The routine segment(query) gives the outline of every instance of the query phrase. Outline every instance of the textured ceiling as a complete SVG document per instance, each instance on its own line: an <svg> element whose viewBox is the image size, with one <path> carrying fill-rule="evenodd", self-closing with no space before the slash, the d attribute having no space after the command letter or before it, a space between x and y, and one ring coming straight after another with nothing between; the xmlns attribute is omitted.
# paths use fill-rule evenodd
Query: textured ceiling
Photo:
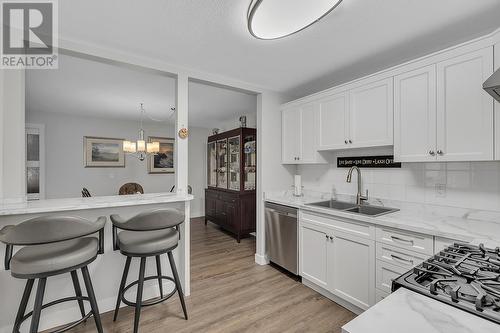
<svg viewBox="0 0 500 333"><path fill-rule="evenodd" d="M491 31L500 26L500 0L344 0L339 7L320 22L300 33L285 39L273 41L263 41L252 38L246 29L246 13L250 0L244 0L65 0L59 2L60 14L60 33L62 38L88 43L154 58L176 65L217 74L282 92L298 97L396 64Z"/></svg>
<svg viewBox="0 0 500 333"><path fill-rule="evenodd" d="M140 117L139 104L143 103L148 115L155 119L167 119L171 122L175 121L170 108L175 106L175 79L161 75L157 75L119 66L101 63L90 60L61 55L59 59L59 70L37 70L27 71L26 88L27 110L31 112L43 111L108 118L132 119L136 120ZM189 122L191 126L210 128L217 127L223 122L234 119L243 114L256 112L256 96L195 82L189 82Z"/></svg>

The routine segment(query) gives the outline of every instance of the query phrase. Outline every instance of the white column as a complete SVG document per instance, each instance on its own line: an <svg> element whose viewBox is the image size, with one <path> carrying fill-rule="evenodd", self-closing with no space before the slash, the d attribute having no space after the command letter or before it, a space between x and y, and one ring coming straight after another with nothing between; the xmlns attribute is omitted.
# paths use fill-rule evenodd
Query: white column
<svg viewBox="0 0 500 333"><path fill-rule="evenodd" d="M255 263L262 265L268 264L268 258L266 258L265 239L264 201L266 192L288 190L293 183L294 166L286 166L281 163L281 113L279 108L283 100L283 96L272 92L263 92L257 96L257 151L258 155L257 160L257 210L256 233L256 246Z"/></svg>
<svg viewBox="0 0 500 333"><path fill-rule="evenodd" d="M183 139L179 137L179 130L184 128L188 129L188 78L186 74L179 73L177 78L176 91L177 96L176 117L176 124L175 143L176 141L175 157L176 189L179 194L187 194L188 176L188 144L189 136ZM190 295L190 202L185 202L185 222L181 227L184 237L181 243L181 259L184 264L181 273L181 277L184 282L184 291L187 296Z"/></svg>
<svg viewBox="0 0 500 333"><path fill-rule="evenodd" d="M0 160L0 187L1 185L0 195L3 202L21 202L26 199L25 158L25 74L24 70L2 70L0 76L1 99L0 100Z"/></svg>

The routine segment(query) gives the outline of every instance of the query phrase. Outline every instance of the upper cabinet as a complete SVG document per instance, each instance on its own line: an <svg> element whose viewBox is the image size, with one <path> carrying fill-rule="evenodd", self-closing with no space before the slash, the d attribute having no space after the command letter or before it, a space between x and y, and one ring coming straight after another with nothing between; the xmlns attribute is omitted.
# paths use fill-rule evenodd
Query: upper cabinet
<svg viewBox="0 0 500 333"><path fill-rule="evenodd" d="M395 160L403 162L448 161L476 161L493 159L493 100L482 88L482 83L493 73L493 50L489 47L444 61L399 75L395 77L395 141L394 146Z"/></svg>
<svg viewBox="0 0 500 333"><path fill-rule="evenodd" d="M494 125L493 120L493 98L482 89L483 82L493 74L493 48L489 47L481 50L463 55L437 64L437 159L444 161L469 161L492 160L494 151L493 142Z"/></svg>
<svg viewBox="0 0 500 333"><path fill-rule="evenodd" d="M393 77L365 85L354 89L349 92L349 136L348 141L351 148L357 148L379 146L393 145Z"/></svg>
<svg viewBox="0 0 500 333"><path fill-rule="evenodd" d="M318 152L318 132L319 120L318 122L319 111L317 103L309 103L297 107L282 109L282 164L303 164L326 163L324 159Z"/></svg>
<svg viewBox="0 0 500 333"><path fill-rule="evenodd" d="M368 84L363 84L351 90L325 97L319 100L319 150L328 150L380 146L393 145L393 81L393 77Z"/></svg>

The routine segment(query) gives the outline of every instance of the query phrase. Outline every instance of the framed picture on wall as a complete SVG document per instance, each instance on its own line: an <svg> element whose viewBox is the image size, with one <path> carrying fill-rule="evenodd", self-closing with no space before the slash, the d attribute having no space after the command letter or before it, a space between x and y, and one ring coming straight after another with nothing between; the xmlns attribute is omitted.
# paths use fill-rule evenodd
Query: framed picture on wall
<svg viewBox="0 0 500 333"><path fill-rule="evenodd" d="M148 173L152 174L171 173L175 173L174 164L174 156L175 140L174 138L156 137L148 137L148 142L160 142L160 149L158 154L148 156Z"/></svg>
<svg viewBox="0 0 500 333"><path fill-rule="evenodd" d="M84 136L84 167L125 167L125 155L123 149L123 139Z"/></svg>

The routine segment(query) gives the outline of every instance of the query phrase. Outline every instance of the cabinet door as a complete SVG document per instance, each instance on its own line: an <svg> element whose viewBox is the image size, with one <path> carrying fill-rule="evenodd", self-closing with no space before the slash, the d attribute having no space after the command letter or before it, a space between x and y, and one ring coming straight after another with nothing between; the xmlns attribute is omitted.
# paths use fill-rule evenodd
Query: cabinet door
<svg viewBox="0 0 500 333"><path fill-rule="evenodd" d="M460 161L493 160L493 99L482 88L482 84L493 72L493 49L490 47L466 54L437 64L437 147L438 153L437 160L442 161Z"/></svg>
<svg viewBox="0 0 500 333"><path fill-rule="evenodd" d="M338 149L343 149L347 147L348 141L348 125L349 105L348 95L346 92L331 96L319 101L319 150Z"/></svg>
<svg viewBox="0 0 500 333"><path fill-rule="evenodd" d="M223 200L219 199L216 199L215 203L216 205L216 219L218 224L221 225L225 225L226 223L227 218L226 209L226 204Z"/></svg>
<svg viewBox="0 0 500 333"><path fill-rule="evenodd" d="M239 230L239 220L240 222L238 211L238 206L240 206L235 203L237 202L229 202L227 203L226 204L226 226L231 229L234 230Z"/></svg>
<svg viewBox="0 0 500 333"><path fill-rule="evenodd" d="M403 162L419 162L432 161L436 160L436 65L429 66L396 76L394 80L395 88L394 143L394 155L396 161Z"/></svg>
<svg viewBox="0 0 500 333"><path fill-rule="evenodd" d="M393 96L393 77L362 86L351 90L350 95L349 139L352 143L348 144L351 148L393 145L393 107L394 103Z"/></svg>
<svg viewBox="0 0 500 333"><path fill-rule="evenodd" d="M333 241L328 243L328 273L329 279L328 284L331 292L362 309L366 309L375 303L375 241L337 232L334 233Z"/></svg>
<svg viewBox="0 0 500 333"><path fill-rule="evenodd" d="M206 211L206 215L215 218L216 216L216 199L210 195L207 194L205 198Z"/></svg>
<svg viewBox="0 0 500 333"><path fill-rule="evenodd" d="M318 118L318 103L308 103L301 107L300 114L300 148L299 163L313 163L317 161L317 148L318 144L317 139L317 130L319 125Z"/></svg>
<svg viewBox="0 0 500 333"><path fill-rule="evenodd" d="M302 225L300 228L300 248L299 252L300 258L300 271L302 277L324 288L327 288L327 236L325 232L318 229L313 226L307 225Z"/></svg>
<svg viewBox="0 0 500 333"><path fill-rule="evenodd" d="M300 153L300 108L293 108L291 109L287 109L282 111L282 163L288 164L292 164L297 163Z"/></svg>

